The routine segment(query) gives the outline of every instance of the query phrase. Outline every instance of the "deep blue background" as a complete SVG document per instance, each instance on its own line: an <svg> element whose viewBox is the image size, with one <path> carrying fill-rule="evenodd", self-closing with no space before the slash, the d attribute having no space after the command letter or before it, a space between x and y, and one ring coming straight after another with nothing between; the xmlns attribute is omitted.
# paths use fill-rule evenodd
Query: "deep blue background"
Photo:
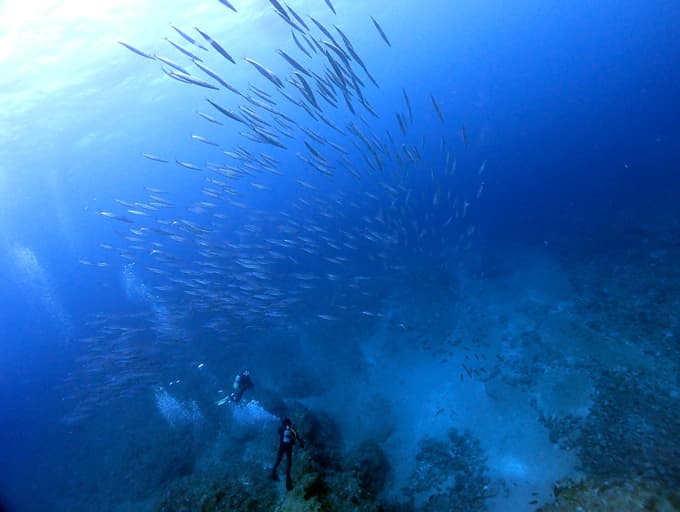
<svg viewBox="0 0 680 512"><path fill-rule="evenodd" d="M423 5L407 20L395 13L376 13L388 30L403 68L381 68L380 55L388 49L381 45L365 45L366 60L381 80L385 92L373 102L394 134L394 111L401 110L401 85L409 91L422 134L441 129L429 103L428 92L435 93L447 117L446 138L456 150L460 166L475 166L488 159L483 209L477 211L477 235L492 245L555 243L568 252L603 251L616 246L616 235L630 228L672 230L680 197L680 100L680 3L669 1L552 2L481 2L473 6ZM56 388L73 363L78 325L89 312L116 310L125 299L116 273L97 273L78 265L76 254L89 255L87 247L111 239L114 228L92 215L94 195L101 210L115 197L135 197L144 178L117 180L116 155L98 165L103 180L87 180L65 187L64 202L77 238L77 251L68 250L62 238L50 229L55 212L44 208L38 191L24 193L26 204L13 230L49 271L51 289L71 318L74 330L65 334L12 276L11 264L0 269L0 339L4 340L0 364L0 397L3 482L19 485L12 475L27 474L44 463L59 472L59 464L49 456L63 434L54 426L63 412ZM198 107L192 100L168 109L167 120L176 112L178 128L166 130L179 138L172 145L200 161L206 149L186 141L190 126L205 126L189 118ZM440 36L439 44L399 48L400 30L409 30L409 40L418 42L418 29ZM163 183L181 203L182 183ZM459 125L464 124L471 141L467 150L460 142ZM130 140L130 154L138 153L143 141ZM281 158L292 169L298 162L292 154ZM369 33L355 35L362 40L374 36ZM25 489L12 495L30 493L30 484Z"/></svg>

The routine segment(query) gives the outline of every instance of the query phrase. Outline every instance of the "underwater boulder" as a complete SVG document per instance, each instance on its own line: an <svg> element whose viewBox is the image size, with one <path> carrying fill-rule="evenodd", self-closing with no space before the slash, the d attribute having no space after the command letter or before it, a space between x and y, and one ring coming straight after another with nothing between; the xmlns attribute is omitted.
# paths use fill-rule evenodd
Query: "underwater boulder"
<svg viewBox="0 0 680 512"><path fill-rule="evenodd" d="M362 422L360 432L360 439L380 443L387 441L392 434L397 423L397 415L395 412L393 400L384 395L372 393L361 406L365 412L361 416Z"/></svg>
<svg viewBox="0 0 680 512"><path fill-rule="evenodd" d="M377 443L365 441L352 450L346 458L348 468L352 471L360 489L362 498L374 497L378 495L384 490L390 470L389 464L384 452Z"/></svg>

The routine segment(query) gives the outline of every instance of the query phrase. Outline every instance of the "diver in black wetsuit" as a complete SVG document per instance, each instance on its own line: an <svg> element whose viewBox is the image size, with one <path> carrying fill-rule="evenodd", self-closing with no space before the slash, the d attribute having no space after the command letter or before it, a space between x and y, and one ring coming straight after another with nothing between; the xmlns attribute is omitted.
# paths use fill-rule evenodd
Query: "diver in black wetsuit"
<svg viewBox="0 0 680 512"><path fill-rule="evenodd" d="M231 400L235 403L239 403L245 391L249 389L254 387L249 371L245 370L240 373L236 375L233 385L233 391L230 396Z"/></svg>
<svg viewBox="0 0 680 512"><path fill-rule="evenodd" d="M287 458L286 477L286 487L288 491L293 488L291 477L292 455L293 447L296 441L299 441L300 447L304 449L304 442L293 426L289 418L285 418L278 430L279 436L279 447L276 461L272 469L271 478L277 481L279 480L277 469L285 453Z"/></svg>

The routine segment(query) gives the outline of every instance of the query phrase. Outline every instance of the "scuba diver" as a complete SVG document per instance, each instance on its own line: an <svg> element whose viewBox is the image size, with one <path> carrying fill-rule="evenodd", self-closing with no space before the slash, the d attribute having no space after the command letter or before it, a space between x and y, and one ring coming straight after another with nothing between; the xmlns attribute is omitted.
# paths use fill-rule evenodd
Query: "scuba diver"
<svg viewBox="0 0 680 512"><path fill-rule="evenodd" d="M236 375L233 385L233 391L230 395L230 399L235 403L239 403L245 391L254 387L249 371L245 370L240 373Z"/></svg>
<svg viewBox="0 0 680 512"><path fill-rule="evenodd" d="M277 469L282 460L284 453L287 459L286 474L286 488L290 491L293 487L291 476L292 456L293 447L296 441L299 441L300 447L304 449L304 442L293 426L289 418L285 418L278 430L279 438L279 447L276 461L272 469L271 478L276 481L279 481Z"/></svg>

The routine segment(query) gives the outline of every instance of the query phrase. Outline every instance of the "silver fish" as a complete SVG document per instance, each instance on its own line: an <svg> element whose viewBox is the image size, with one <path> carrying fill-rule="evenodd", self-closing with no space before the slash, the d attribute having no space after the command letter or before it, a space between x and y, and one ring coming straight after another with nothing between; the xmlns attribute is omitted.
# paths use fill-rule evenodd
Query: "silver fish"
<svg viewBox="0 0 680 512"><path fill-rule="evenodd" d="M295 31L291 31L292 36L295 43L301 51L305 54L310 58L312 58L311 54L303 47L295 35Z"/></svg>
<svg viewBox="0 0 680 512"><path fill-rule="evenodd" d="M290 21L288 14L280 3L276 0L269 0L271 4L272 4L279 14L281 16L285 19L289 20Z"/></svg>
<svg viewBox="0 0 680 512"><path fill-rule="evenodd" d="M221 4L227 7L235 12L239 12L237 10L229 1L225 0L218 0Z"/></svg>
<svg viewBox="0 0 680 512"><path fill-rule="evenodd" d="M371 19L382 38L387 44L387 45L391 47L391 44L382 28L381 27L375 19L371 16Z"/></svg>
<svg viewBox="0 0 680 512"><path fill-rule="evenodd" d="M202 59L197 56L179 45L168 38L165 38L165 40L182 53L193 60L196 61L202 62Z"/></svg>
<svg viewBox="0 0 680 512"><path fill-rule="evenodd" d="M277 51L289 64L302 73L311 78L311 73L301 65L294 59L285 52L279 49Z"/></svg>
<svg viewBox="0 0 680 512"><path fill-rule="evenodd" d="M206 101L209 103L223 114L229 118L240 123L245 123L242 117L237 114L226 108L222 107L216 103L206 98L205 102Z"/></svg>
<svg viewBox="0 0 680 512"><path fill-rule="evenodd" d="M148 153L142 153L142 157L143 156L148 159L159 162L163 163L167 163L168 161L156 155Z"/></svg>
<svg viewBox="0 0 680 512"><path fill-rule="evenodd" d="M330 0L325 0L326 3L330 9L333 13L333 14L337 14L334 7L333 6Z"/></svg>
<svg viewBox="0 0 680 512"><path fill-rule="evenodd" d="M171 29L172 28L183 38L188 42L201 49L205 51L208 51L206 47L201 44L193 38L178 28L173 25L171 25Z"/></svg>
<svg viewBox="0 0 680 512"><path fill-rule="evenodd" d="M437 102L435 98L431 93L430 95L432 103L437 115L442 123L444 123L445 122L444 117Z"/></svg>
<svg viewBox="0 0 680 512"><path fill-rule="evenodd" d="M169 76L174 79L184 83L187 83L214 90L219 90L219 88L202 80L196 78L190 75L178 72L172 71L162 70Z"/></svg>
<svg viewBox="0 0 680 512"><path fill-rule="evenodd" d="M153 56L142 51L134 47L133 46L121 41L118 41L119 45L120 44L129 50L138 55L149 59L154 60L154 56Z"/></svg>
<svg viewBox="0 0 680 512"><path fill-rule="evenodd" d="M111 212L103 211L99 211L98 214L106 217L126 223L133 223L133 221L132 220L120 215L115 214Z"/></svg>
<svg viewBox="0 0 680 512"><path fill-rule="evenodd" d="M309 16L309 17L312 21L322 33L332 41L337 47L337 42L334 38L333 36L321 23L311 16Z"/></svg>
<svg viewBox="0 0 680 512"><path fill-rule="evenodd" d="M224 87L234 93L239 95L243 95L238 90L220 77L217 73L206 66L197 61L194 61L194 64L205 73L219 83Z"/></svg>
<svg viewBox="0 0 680 512"><path fill-rule="evenodd" d="M171 67L185 75L189 76L190 74L187 70L182 67L171 60L156 54L154 56L156 60L157 60Z"/></svg>
<svg viewBox="0 0 680 512"><path fill-rule="evenodd" d="M186 162L178 160L176 160L176 163L183 167L192 170L200 171L203 170L199 167L193 164Z"/></svg>
<svg viewBox="0 0 680 512"><path fill-rule="evenodd" d="M306 30L309 30L309 28L304 21L290 6L286 4L286 6L288 10L293 16L297 22L303 26Z"/></svg>
<svg viewBox="0 0 680 512"><path fill-rule="evenodd" d="M409 117L409 122L413 124L413 115L411 105L407 94L405 89L403 87L402 89L403 95L407 109Z"/></svg>
<svg viewBox="0 0 680 512"><path fill-rule="evenodd" d="M191 136L192 140L193 139L204 143L212 146L219 147L219 144L218 144L203 137L199 135L193 134Z"/></svg>
<svg viewBox="0 0 680 512"><path fill-rule="evenodd" d="M201 112L197 112L199 116L200 116L210 122L218 125L223 126L223 123L217 119L207 114Z"/></svg>
<svg viewBox="0 0 680 512"><path fill-rule="evenodd" d="M248 62L255 67L260 74L272 82L276 86L281 89L283 88L283 84L279 78L272 72L254 60L247 57L243 59Z"/></svg>
<svg viewBox="0 0 680 512"><path fill-rule="evenodd" d="M230 54L218 43L207 34L196 27L194 27L196 31L198 31L202 36L216 51L226 59L235 64L237 63Z"/></svg>

